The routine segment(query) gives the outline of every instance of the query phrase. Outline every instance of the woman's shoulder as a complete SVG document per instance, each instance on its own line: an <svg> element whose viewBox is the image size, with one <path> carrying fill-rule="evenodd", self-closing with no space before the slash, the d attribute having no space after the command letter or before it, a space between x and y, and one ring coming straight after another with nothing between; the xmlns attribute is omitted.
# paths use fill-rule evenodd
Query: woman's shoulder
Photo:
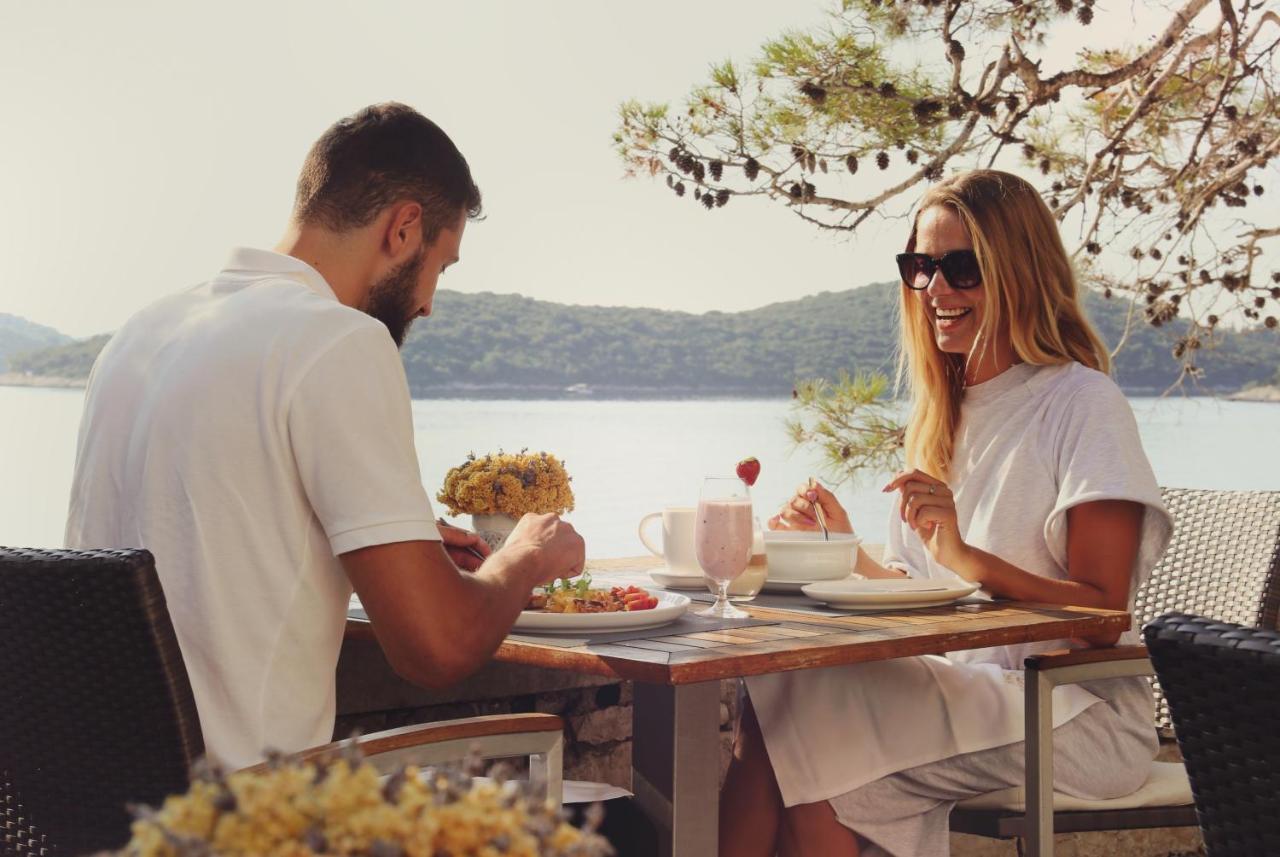
<svg viewBox="0 0 1280 857"><path fill-rule="evenodd" d="M1036 376L1037 386L1046 406L1050 409L1081 408L1092 411L1101 410L1128 409L1127 400L1117 384L1108 374L1073 361L1056 366L1046 367Z"/></svg>

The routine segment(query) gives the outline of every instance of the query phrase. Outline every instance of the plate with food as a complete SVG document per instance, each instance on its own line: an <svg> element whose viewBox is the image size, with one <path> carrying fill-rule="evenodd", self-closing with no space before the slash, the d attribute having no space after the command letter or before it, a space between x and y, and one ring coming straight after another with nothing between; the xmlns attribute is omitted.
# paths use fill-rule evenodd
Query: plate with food
<svg viewBox="0 0 1280 857"><path fill-rule="evenodd" d="M642 629L661 626L673 622L685 613L691 601L687 596L666 592L650 592L638 586L593 586L589 574L574 580L558 580L534 590L526 606L513 626L515 630L541 632L585 632Z"/></svg>

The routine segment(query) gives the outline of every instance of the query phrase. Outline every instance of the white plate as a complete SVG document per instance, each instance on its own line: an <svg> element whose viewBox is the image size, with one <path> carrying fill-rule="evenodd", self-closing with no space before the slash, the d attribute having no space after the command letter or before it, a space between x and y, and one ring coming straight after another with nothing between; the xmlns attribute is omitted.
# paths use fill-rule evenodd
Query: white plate
<svg viewBox="0 0 1280 857"><path fill-rule="evenodd" d="M848 579L839 581L825 581L806 585L801 590L806 596L839 609L870 610L904 609L944 605L969 595L978 589L979 585L959 580L911 579L896 580L874 579Z"/></svg>
<svg viewBox="0 0 1280 857"><path fill-rule="evenodd" d="M540 632L593 632L641 629L663 626L675 621L685 613L691 600L685 595L658 591L650 593L659 600L658 606L649 610L626 612L571 614L547 613L539 611L522 611L513 626L514 630Z"/></svg>
<svg viewBox="0 0 1280 857"><path fill-rule="evenodd" d="M679 573L670 571L666 566L650 569L647 574L653 582L668 589L706 590L707 586L705 578L702 574L692 575Z"/></svg>
<svg viewBox="0 0 1280 857"><path fill-rule="evenodd" d="M762 590L763 592L786 593L800 593L804 587L818 582L831 583L839 583L848 578L832 581L825 581L778 579L768 578L764 584Z"/></svg>

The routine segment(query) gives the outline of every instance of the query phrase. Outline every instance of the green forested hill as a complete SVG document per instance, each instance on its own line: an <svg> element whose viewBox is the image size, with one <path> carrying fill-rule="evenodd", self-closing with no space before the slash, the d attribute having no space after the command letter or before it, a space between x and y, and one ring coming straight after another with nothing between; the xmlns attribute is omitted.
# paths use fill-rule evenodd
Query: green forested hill
<svg viewBox="0 0 1280 857"><path fill-rule="evenodd" d="M52 347L64 344L70 341L69 337L52 328L31 322L23 318L6 313L0 313L0 372L6 371L10 358L17 354L33 350Z"/></svg>
<svg viewBox="0 0 1280 857"><path fill-rule="evenodd" d="M897 327L895 284L879 284L838 292L826 292L745 312L694 314L638 308L569 306L512 295L439 292L432 318L417 323L402 352L414 396L561 396L572 386L587 395L627 397L666 396L786 396L797 378L835 375L842 369L893 369ZM1252 383L1272 381L1280 367L1280 334L1261 330L1225 336L1217 348L1202 351L1200 362L1206 371L1201 390L1228 393ZM1136 393L1161 391L1177 378L1177 365L1170 355L1174 329L1154 329L1138 322L1117 362L1116 377L1126 390ZM38 375L86 376L105 337L98 337L13 358L13 369ZM1127 306L1090 294L1086 303L1092 318L1109 345L1119 340Z"/></svg>

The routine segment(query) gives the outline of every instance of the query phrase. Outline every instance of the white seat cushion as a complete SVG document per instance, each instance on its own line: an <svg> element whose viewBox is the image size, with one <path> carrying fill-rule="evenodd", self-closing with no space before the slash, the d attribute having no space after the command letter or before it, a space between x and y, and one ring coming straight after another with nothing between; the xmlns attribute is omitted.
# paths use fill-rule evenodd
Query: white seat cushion
<svg viewBox="0 0 1280 857"><path fill-rule="evenodd" d="M1189 782L1184 766L1180 763L1153 762L1146 783L1137 791L1129 795L1109 800L1089 800L1054 792L1054 811L1097 811L1169 806L1185 806L1193 803ZM969 810L1002 810L1025 813L1025 787L1017 786L985 794L960 802L958 808Z"/></svg>

